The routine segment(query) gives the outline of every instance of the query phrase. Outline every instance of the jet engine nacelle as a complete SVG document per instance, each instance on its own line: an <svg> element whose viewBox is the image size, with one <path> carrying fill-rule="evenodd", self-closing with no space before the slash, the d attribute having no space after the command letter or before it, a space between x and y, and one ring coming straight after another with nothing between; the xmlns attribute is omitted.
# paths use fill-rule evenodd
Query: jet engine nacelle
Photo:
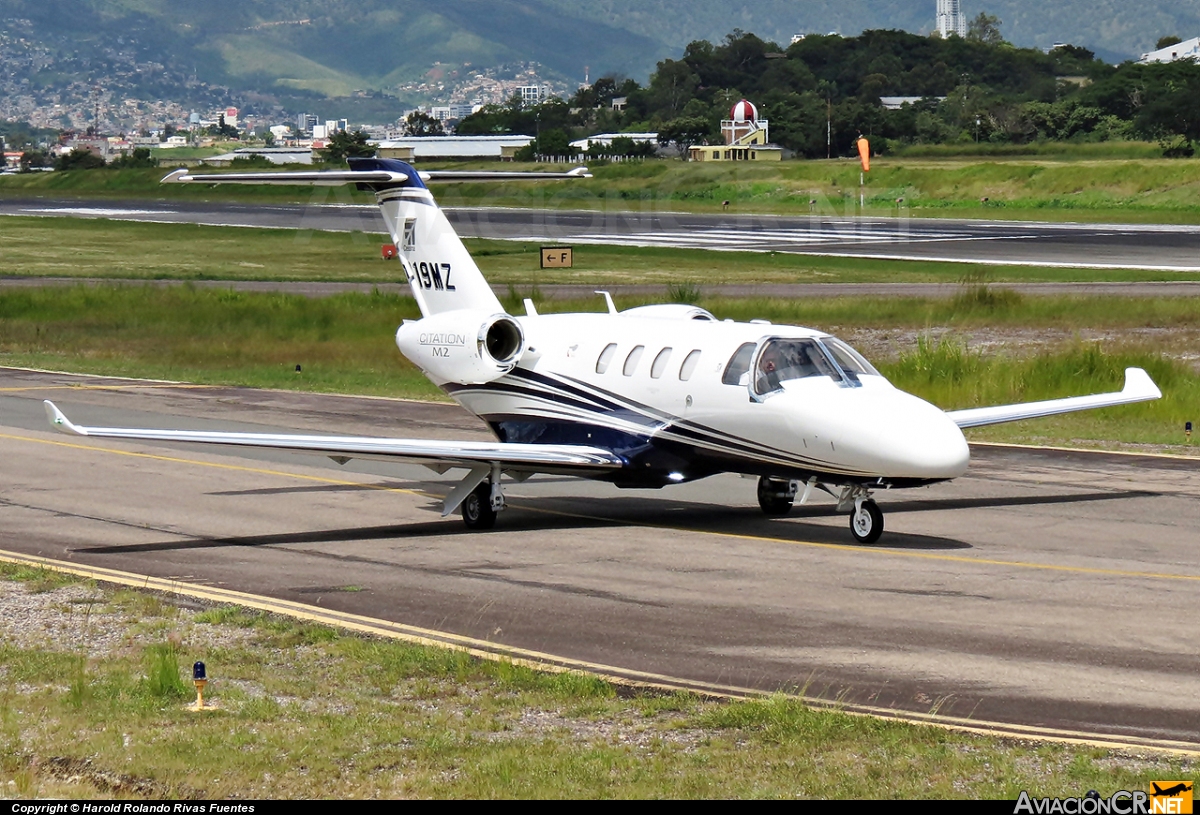
<svg viewBox="0 0 1200 815"><path fill-rule="evenodd" d="M439 313L416 321L406 321L397 329L396 342L400 351L437 383L482 384L495 380L512 370L524 354L526 342L521 325L511 315L478 310L463 310Z"/></svg>

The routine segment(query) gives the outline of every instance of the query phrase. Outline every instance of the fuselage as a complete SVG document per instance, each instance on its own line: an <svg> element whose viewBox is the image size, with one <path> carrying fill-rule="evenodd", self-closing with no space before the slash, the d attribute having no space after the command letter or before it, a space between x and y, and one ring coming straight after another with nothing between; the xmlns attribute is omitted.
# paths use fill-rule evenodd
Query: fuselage
<svg viewBox="0 0 1200 815"><path fill-rule="evenodd" d="M815 476L822 483L910 487L958 477L968 467L969 451L960 429L939 408L895 388L844 344L822 332L802 327L714 320L702 310L663 305L617 314L589 313L517 317L526 336L526 351L510 373L481 385L437 381L462 406L487 421L501 442L589 444L615 450L631 464L610 478L623 487L657 487L726 471L803 481ZM763 372L775 350L811 353L820 365L770 378Z"/></svg>

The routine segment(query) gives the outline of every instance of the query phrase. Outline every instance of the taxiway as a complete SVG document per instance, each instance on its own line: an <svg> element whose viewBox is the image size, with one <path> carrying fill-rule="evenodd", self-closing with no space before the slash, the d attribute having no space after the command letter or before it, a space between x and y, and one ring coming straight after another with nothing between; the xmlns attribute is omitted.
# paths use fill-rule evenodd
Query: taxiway
<svg viewBox="0 0 1200 815"><path fill-rule="evenodd" d="M1200 595L1200 459L975 446L970 473L952 483L880 496L888 528L879 546L853 546L844 518L824 498L781 519L766 519L756 508L753 481L727 476L649 493L576 480L539 477L507 487L511 506L491 533L468 533L457 517L439 518L440 497L455 481L418 466L350 462L345 468L315 456L88 440L54 433L47 427L41 400L52 397L75 421L86 424L305 431L448 438L485 437L483 425L454 406L376 399L176 385L0 369L0 550L262 595L437 631L618 672L661 675L687 683L802 692L825 700L980 722L1007 723L1034 732L1198 748L1200 744L1200 634L1193 617Z"/></svg>

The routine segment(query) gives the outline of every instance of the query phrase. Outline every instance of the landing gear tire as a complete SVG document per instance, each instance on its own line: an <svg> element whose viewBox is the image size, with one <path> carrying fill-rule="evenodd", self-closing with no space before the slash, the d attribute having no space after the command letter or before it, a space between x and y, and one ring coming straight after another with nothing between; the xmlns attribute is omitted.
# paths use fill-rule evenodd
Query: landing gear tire
<svg viewBox="0 0 1200 815"><path fill-rule="evenodd" d="M884 527L883 514L874 501L869 499L863 501L859 508L850 513L850 529L855 540L861 544L873 544L880 538Z"/></svg>
<svg viewBox="0 0 1200 815"><path fill-rule="evenodd" d="M468 528L474 530L485 530L493 528L496 522L497 513L491 506L491 484L485 480L474 489L463 501L461 505L461 510L463 521Z"/></svg>
<svg viewBox="0 0 1200 815"><path fill-rule="evenodd" d="M787 515L793 507L795 491L791 486L790 482L759 477L757 492L758 501L764 514L768 516L775 517Z"/></svg>

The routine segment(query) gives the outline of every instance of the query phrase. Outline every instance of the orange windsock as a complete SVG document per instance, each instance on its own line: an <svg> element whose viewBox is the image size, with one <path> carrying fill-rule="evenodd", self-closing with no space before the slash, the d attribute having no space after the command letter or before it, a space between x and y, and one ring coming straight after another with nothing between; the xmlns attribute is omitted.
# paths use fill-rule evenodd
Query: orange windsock
<svg viewBox="0 0 1200 815"><path fill-rule="evenodd" d="M857 146L863 171L869 171L870 167L870 149L868 141L865 137L860 136L857 140Z"/></svg>

